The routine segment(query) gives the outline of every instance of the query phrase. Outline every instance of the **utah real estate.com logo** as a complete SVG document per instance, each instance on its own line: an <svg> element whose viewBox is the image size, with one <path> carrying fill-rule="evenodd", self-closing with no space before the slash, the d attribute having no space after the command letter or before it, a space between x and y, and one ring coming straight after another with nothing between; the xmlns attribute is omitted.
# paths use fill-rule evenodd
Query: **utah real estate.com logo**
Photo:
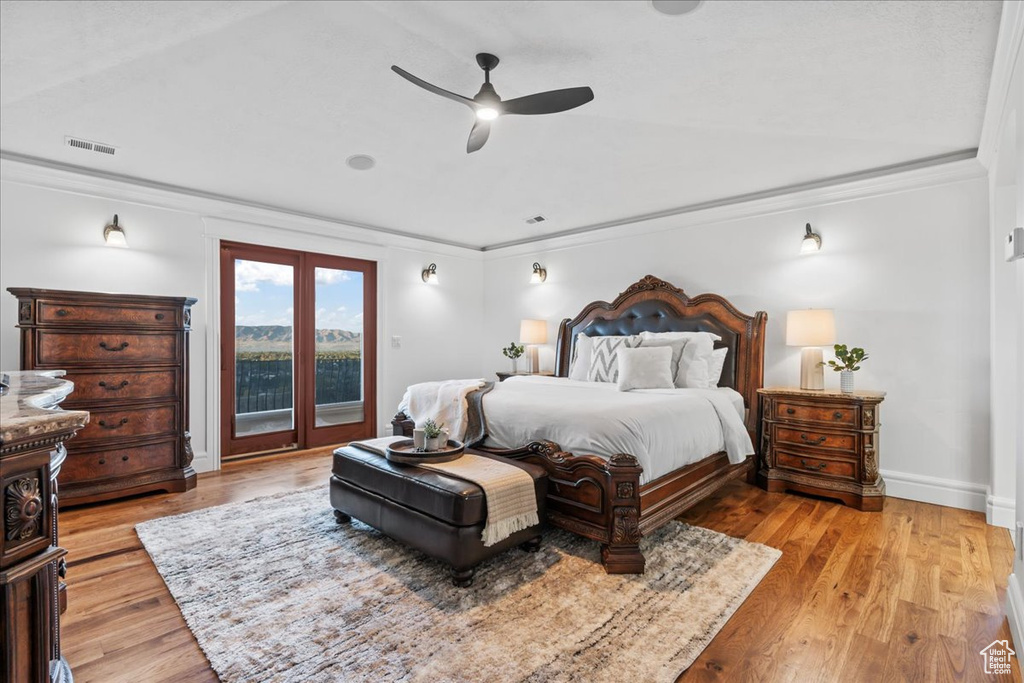
<svg viewBox="0 0 1024 683"><path fill-rule="evenodd" d="M1011 674L1011 670L1010 657L1016 653L1010 648L1007 640L996 640L979 652L984 659L984 673L989 674Z"/></svg>

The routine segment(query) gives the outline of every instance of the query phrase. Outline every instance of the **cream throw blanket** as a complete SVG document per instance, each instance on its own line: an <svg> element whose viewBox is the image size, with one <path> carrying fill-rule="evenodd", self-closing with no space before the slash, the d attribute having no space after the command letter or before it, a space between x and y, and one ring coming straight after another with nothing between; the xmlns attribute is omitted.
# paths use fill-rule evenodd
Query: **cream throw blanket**
<svg viewBox="0 0 1024 683"><path fill-rule="evenodd" d="M399 410L403 412L411 418L418 428L428 419L433 419L438 425L448 428L451 438L464 441L468 423L468 394L483 387L487 381L481 379L462 379L419 383L408 387L399 406Z"/></svg>
<svg viewBox="0 0 1024 683"><path fill-rule="evenodd" d="M444 463L423 463L416 466L435 471L479 485L484 490L486 517L482 538L483 546L491 546L507 538L516 532L539 524L539 519L533 478L525 471L513 465L496 460L467 453L457 460ZM353 442L349 445L381 455L386 455L386 447L406 437L385 437Z"/></svg>

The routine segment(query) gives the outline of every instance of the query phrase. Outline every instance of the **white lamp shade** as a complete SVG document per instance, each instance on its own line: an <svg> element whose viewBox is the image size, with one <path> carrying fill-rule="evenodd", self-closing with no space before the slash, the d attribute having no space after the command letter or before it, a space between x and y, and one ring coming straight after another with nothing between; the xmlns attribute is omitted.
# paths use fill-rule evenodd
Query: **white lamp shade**
<svg viewBox="0 0 1024 683"><path fill-rule="evenodd" d="M835 343L835 323L833 309L806 309L805 310L789 311L787 317L786 345L800 347L828 346Z"/></svg>
<svg viewBox="0 0 1024 683"><path fill-rule="evenodd" d="M547 341L547 324L545 320L540 320L526 319L521 321L519 341L525 344L545 344Z"/></svg>

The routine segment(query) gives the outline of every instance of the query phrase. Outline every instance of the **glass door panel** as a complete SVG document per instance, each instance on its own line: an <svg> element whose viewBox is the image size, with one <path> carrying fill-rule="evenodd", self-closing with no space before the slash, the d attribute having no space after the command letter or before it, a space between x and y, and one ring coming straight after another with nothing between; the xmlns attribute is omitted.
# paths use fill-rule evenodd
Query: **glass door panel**
<svg viewBox="0 0 1024 683"><path fill-rule="evenodd" d="M238 438L274 432L295 430L294 398L295 394L294 295L294 266L243 259L235 259L235 323L234 327L235 373L235 424L234 437Z"/></svg>
<svg viewBox="0 0 1024 683"><path fill-rule="evenodd" d="M363 347L365 336L363 332L363 274L358 271L321 267L315 267L314 279L315 323L314 351L315 365L315 428L365 422L363 371L364 356Z"/></svg>

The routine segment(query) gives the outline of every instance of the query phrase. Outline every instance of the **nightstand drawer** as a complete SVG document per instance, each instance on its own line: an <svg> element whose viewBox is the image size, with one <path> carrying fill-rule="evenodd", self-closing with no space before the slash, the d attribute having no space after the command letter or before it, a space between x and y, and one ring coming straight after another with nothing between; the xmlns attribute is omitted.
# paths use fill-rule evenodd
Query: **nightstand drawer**
<svg viewBox="0 0 1024 683"><path fill-rule="evenodd" d="M799 421L855 427L856 423L856 408L846 405L807 405L799 403L783 401L776 401L775 418L787 421Z"/></svg>
<svg viewBox="0 0 1024 683"><path fill-rule="evenodd" d="M856 463L852 461L841 461L829 460L783 451L776 448L776 458L778 467L811 474L819 474L825 477L832 477L856 479Z"/></svg>
<svg viewBox="0 0 1024 683"><path fill-rule="evenodd" d="M775 442L781 444L791 444L799 446L842 451L852 456L856 454L857 439L855 434L850 432L830 432L811 429L802 429L776 424L775 429Z"/></svg>

